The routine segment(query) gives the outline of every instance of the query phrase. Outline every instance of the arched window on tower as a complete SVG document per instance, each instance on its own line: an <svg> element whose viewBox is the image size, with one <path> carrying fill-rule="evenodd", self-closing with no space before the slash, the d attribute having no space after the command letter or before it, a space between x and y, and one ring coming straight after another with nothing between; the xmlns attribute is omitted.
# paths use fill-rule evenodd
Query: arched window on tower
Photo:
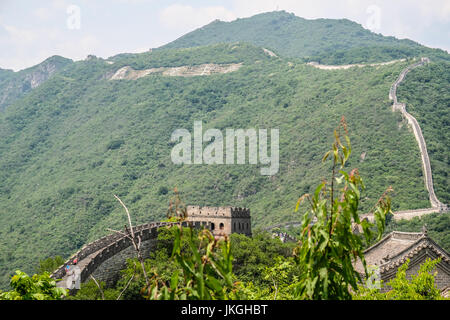
<svg viewBox="0 0 450 320"><path fill-rule="evenodd" d="M222 223L221 222L219 226L220 230L224 230L224 224Z"/></svg>
<svg viewBox="0 0 450 320"><path fill-rule="evenodd" d="M211 223L211 229L212 231L215 230L215 224L213 223Z"/></svg>

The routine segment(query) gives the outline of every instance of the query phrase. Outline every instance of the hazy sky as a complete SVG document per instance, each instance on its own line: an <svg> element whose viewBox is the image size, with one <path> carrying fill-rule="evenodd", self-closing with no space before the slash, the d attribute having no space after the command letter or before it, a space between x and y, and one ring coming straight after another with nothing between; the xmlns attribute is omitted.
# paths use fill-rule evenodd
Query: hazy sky
<svg viewBox="0 0 450 320"><path fill-rule="evenodd" d="M61 55L75 60L84 59L89 53L105 58L123 52L140 52L165 44L190 31L217 19L229 21L267 11L284 10L308 19L323 18L348 18L375 32L402 38L409 38L431 47L436 47L450 51L450 0L316 0L310 1L294 0L126 0L0 0L0 68L18 70L34 65L53 55Z"/></svg>

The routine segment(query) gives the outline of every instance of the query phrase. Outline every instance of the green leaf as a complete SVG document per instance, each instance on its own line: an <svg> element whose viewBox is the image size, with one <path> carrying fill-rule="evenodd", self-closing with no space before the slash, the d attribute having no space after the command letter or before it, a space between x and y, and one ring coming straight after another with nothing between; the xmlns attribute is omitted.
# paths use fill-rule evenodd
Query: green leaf
<svg viewBox="0 0 450 320"><path fill-rule="evenodd" d="M170 287L173 292L177 287L179 278L179 271L177 270L176 269L171 278Z"/></svg>

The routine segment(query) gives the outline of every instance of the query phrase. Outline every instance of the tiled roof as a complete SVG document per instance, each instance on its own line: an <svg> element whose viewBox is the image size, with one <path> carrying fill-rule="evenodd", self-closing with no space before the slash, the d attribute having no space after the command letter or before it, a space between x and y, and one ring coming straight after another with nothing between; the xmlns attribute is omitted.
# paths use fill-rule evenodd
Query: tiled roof
<svg viewBox="0 0 450 320"><path fill-rule="evenodd" d="M423 249L428 249L434 256L442 258L442 262L450 266L450 255L430 238L428 236L426 232L422 233L417 233L393 231L377 243L364 251L364 255L366 260L367 265L376 265L380 267L380 273L386 272L394 268L396 269L400 266L405 263L407 259L413 260ZM355 269L360 273L364 273L364 267L359 259L355 264Z"/></svg>

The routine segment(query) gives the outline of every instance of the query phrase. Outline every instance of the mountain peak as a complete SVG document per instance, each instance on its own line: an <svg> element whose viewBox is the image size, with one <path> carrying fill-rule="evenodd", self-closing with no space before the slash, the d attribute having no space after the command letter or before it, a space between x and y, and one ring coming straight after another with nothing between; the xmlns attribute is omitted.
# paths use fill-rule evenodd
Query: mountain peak
<svg viewBox="0 0 450 320"><path fill-rule="evenodd" d="M286 57L309 58L332 54L338 51L340 56L344 55L346 60L356 54L360 60L368 55L362 52L365 48L369 48L373 51L379 52L385 61L415 56L427 48L410 40L400 40L393 37L388 37L374 33L355 22L348 19L306 19L285 11L272 11L258 14L251 17L237 19L230 22L225 22L216 20L207 25L197 29L162 47L163 48L184 48L208 45L218 43L248 42L256 46L273 49ZM348 63L371 62L375 61L345 61Z"/></svg>
<svg viewBox="0 0 450 320"><path fill-rule="evenodd" d="M0 112L4 110L17 99L21 97L33 89L37 87L49 79L54 74L63 69L69 64L73 63L73 61L58 55L54 55L46 59L40 63L32 67L16 72L9 70L0 69Z"/></svg>

